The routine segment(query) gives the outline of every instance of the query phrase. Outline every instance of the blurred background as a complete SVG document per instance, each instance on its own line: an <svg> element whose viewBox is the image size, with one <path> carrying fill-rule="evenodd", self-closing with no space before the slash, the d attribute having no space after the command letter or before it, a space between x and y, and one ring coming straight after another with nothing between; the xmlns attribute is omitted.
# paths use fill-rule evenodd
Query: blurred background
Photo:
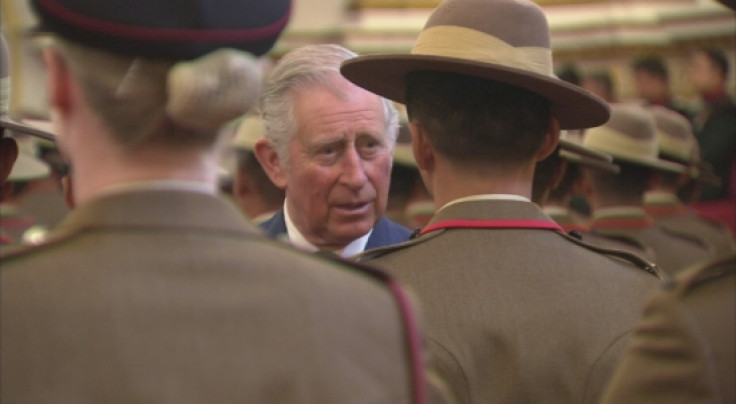
<svg viewBox="0 0 736 404"><path fill-rule="evenodd" d="M545 9L551 30L555 64L558 68L575 67L582 73L606 69L614 84L614 97L620 101L637 98L631 67L632 60L643 55L656 54L665 58L669 72L670 90L684 102L695 101L696 95L689 78L689 57L692 50L704 47L715 47L726 51L732 66L736 65L736 17L733 11L715 0L535 0ZM383 52L408 52L432 10L441 1L437 0L295 0L292 18L288 28L264 65L265 70L278 57L294 47L310 43L339 43L361 54ZM44 38L29 38L25 32L35 24L25 0L0 0L2 31L10 46L13 89L11 96L11 115L46 117L43 72L39 51ZM736 93L736 75L730 74L727 92Z"/></svg>

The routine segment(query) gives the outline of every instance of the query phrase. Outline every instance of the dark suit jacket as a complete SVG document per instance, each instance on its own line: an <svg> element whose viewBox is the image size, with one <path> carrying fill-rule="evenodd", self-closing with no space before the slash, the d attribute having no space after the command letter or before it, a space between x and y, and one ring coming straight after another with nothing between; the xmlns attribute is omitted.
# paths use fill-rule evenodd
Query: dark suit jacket
<svg viewBox="0 0 736 404"><path fill-rule="evenodd" d="M271 242L248 224L236 207L214 196L182 191L138 191L98 197L74 210L42 245L2 253L0 272L0 401L4 403L31 402L86 403L195 403L216 402L271 403L410 403L412 381L406 332L396 298L378 277L317 255L300 253L281 243Z"/></svg>
<svg viewBox="0 0 736 404"><path fill-rule="evenodd" d="M408 240L411 234L411 230L391 221L383 216L374 227L365 247L366 250L400 243ZM277 238L287 233L284 213L283 208L271 218L259 225L259 226L269 238Z"/></svg>
<svg viewBox="0 0 736 404"><path fill-rule="evenodd" d="M629 346L605 395L604 404L632 403L663 404L679 403L698 404L723 404L736 402L735 384L736 370L736 255L730 258L686 270L673 282L667 284L652 297L646 306L642 320L635 330Z"/></svg>
<svg viewBox="0 0 736 404"><path fill-rule="evenodd" d="M611 374L628 335L637 319L646 296L659 282L658 278L635 266L592 251L559 231L534 229L480 229L460 228L435 231L401 244L367 252L368 262L387 269L416 293L421 302L428 344L434 360L433 366L448 385L459 402L476 404L509 403L591 403L596 401ZM527 202L486 200L462 202L446 207L435 214L429 225L447 220L527 220L552 222L536 205Z"/></svg>

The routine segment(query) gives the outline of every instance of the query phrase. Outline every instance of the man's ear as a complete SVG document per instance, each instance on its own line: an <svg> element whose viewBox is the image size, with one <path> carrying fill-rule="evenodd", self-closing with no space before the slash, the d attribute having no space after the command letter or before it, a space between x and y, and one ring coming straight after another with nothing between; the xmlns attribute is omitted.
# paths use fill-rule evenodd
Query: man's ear
<svg viewBox="0 0 736 404"><path fill-rule="evenodd" d="M545 135L544 141L536 156L536 162L543 160L548 157L551 153L555 151L559 142L560 134L560 127L557 118L551 116L549 120L547 131Z"/></svg>
<svg viewBox="0 0 736 404"><path fill-rule="evenodd" d="M286 189L287 181L286 171L281 162L273 146L269 140L263 138L258 140L254 146L254 153L259 162L270 179L276 186L282 189Z"/></svg>
<svg viewBox="0 0 736 404"><path fill-rule="evenodd" d="M66 62L56 49L52 47L48 47L43 50L43 55L47 73L46 76L46 84L49 100L52 110L64 114L69 111L71 96L70 72Z"/></svg>
<svg viewBox="0 0 736 404"><path fill-rule="evenodd" d="M434 170L435 162L435 153L433 148L427 137L426 131L423 125L416 121L410 121L409 126L412 142L412 150L418 167L420 171L432 172Z"/></svg>
<svg viewBox="0 0 736 404"><path fill-rule="evenodd" d="M564 176L565 172L567 171L568 161L564 159L560 159L559 163L556 168L552 181L550 189L552 190L556 189L559 185Z"/></svg>

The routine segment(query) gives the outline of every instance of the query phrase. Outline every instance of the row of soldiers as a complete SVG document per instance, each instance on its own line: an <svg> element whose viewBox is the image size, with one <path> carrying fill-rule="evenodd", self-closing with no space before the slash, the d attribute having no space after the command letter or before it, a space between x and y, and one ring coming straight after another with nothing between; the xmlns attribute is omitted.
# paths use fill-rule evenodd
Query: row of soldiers
<svg viewBox="0 0 736 404"><path fill-rule="evenodd" d="M289 19L290 1L198 3L195 9L167 0L118 5L94 1L31 1L44 29L53 33L56 42L44 52L56 141L73 169L69 191L75 209L38 245L2 250L0 356L3 401L308 402L332 403L653 402L728 402L734 399L734 246L732 236L718 224L700 220L672 195L680 182L698 177L691 130L666 110L611 104L554 76L546 16L536 4L522 0L446 0L432 13L410 54L360 56L336 44L298 47L281 58L260 89L256 57L268 51ZM255 140L241 142L240 163L257 165L284 194L280 208L255 228L234 205L218 194L219 156L238 132L259 131ZM414 232L385 216L400 119L394 101L406 105L411 154L434 210L426 224ZM594 215L591 225L553 220L552 201L564 185L588 189ZM656 210L680 213L694 226L654 221ZM3 117L3 128L43 135L42 131ZM255 184L237 176L232 185L236 200ZM226 125L257 103L258 120ZM3 137L3 157L14 155L14 143ZM587 127L581 142L571 137Z"/></svg>

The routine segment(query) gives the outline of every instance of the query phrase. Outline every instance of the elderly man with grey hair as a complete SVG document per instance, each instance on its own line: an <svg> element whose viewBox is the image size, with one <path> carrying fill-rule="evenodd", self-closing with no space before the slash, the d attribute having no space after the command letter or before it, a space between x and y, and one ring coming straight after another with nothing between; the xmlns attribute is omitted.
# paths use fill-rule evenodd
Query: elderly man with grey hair
<svg viewBox="0 0 736 404"><path fill-rule="evenodd" d="M261 226L269 237L286 238L296 246L310 251L329 250L346 257L368 249L403 242L409 238L410 230L384 218L392 163L392 154L398 130L398 114L391 101L360 88L343 78L339 72L340 63L357 55L339 45L312 45L296 49L284 56L272 72L260 100L261 115L264 122L265 138L256 143L256 155L273 182L286 191L284 208Z"/></svg>

